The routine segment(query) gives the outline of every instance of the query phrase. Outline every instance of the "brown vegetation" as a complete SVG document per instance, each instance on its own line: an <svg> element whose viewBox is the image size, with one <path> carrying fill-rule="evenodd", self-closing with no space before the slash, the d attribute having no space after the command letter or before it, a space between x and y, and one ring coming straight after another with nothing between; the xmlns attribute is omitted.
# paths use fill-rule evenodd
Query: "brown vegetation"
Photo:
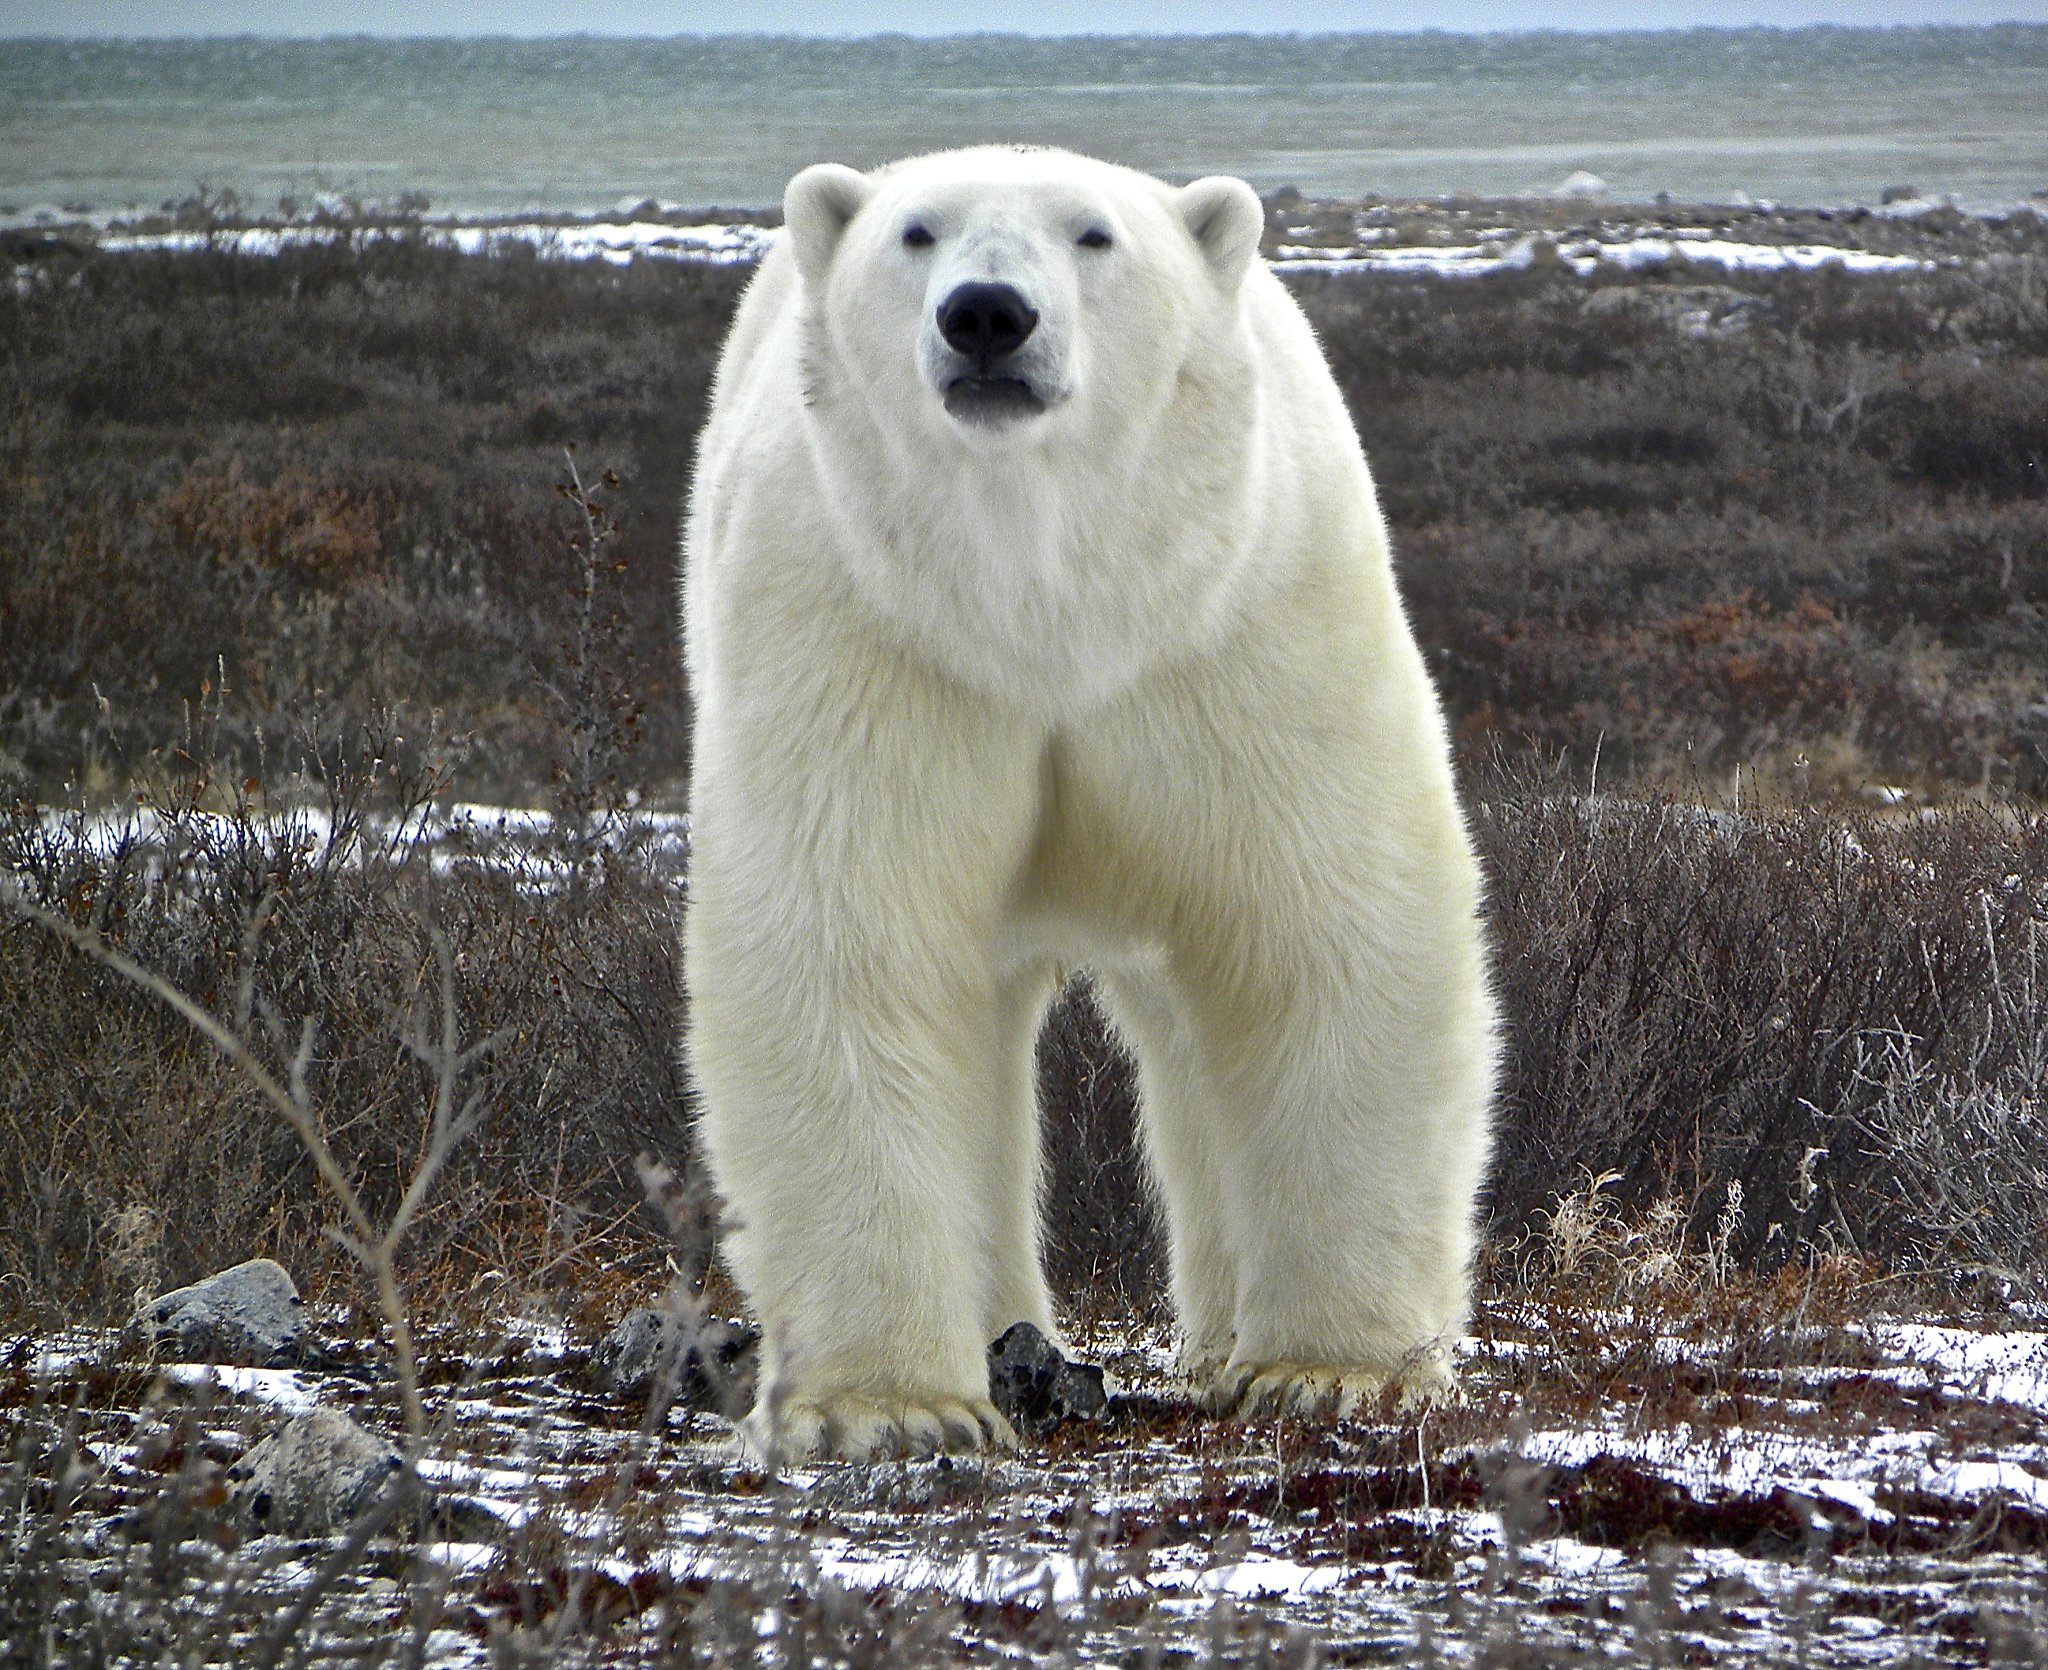
<svg viewBox="0 0 2048 1670"><path fill-rule="evenodd" d="M1396 530L1405 588L1464 737L1483 753L1499 739L1600 757L1612 780L1806 764L1812 786L1843 790L1877 779L2045 788L2048 780L2048 245L2038 221L2026 247L1974 266L1907 275L1727 274L1711 270L1598 273L1587 281L1518 274L1476 283L1308 281L1304 295L1348 391Z"/></svg>
<svg viewBox="0 0 2048 1670"><path fill-rule="evenodd" d="M1373 455L1413 613L1471 758L1527 742L1623 781L1765 767L1794 792L1854 789L1869 781L2044 791L2048 767L2048 231L2024 214L1966 238L1968 260L1909 274L1743 273L1681 262L1648 271L1520 272L1462 281L1358 273L1295 278ZM673 668L673 530L709 374L743 271L648 260L624 267L434 249L403 229L278 254L98 254L54 241L30 245L0 314L0 759L47 789L75 772L86 745L117 780L225 656L245 746L311 691L348 719L403 699L436 713L464 790L517 795L533 782L549 722L535 682L559 657L561 508L548 497L566 442L617 473L626 652L648 735L633 767L643 787L674 787L685 769L686 698Z"/></svg>
<svg viewBox="0 0 2048 1670"><path fill-rule="evenodd" d="M1627 1439L1928 1428L1957 1455L2036 1439L2035 1415L1874 1370L1861 1318L1908 1295L2001 1318L2048 1295L2048 830L2021 799L1898 818L1824 804L1865 777L2039 792L2047 766L2048 518L2042 252L1905 279L1514 276L1462 285L1349 277L1302 284L1374 452L1414 609L1466 744L1510 1039L1468 1405L1418 1422L1387 1417L1227 1441L1183 1400L1147 1392L1041 1450L1062 1500L975 1469L877 1474L876 1500L792 1491L701 1453L665 1468L572 1390L578 1425L541 1416L558 1363L479 1357L474 1322L552 1313L581 1338L669 1280L699 1288L708 1250L692 1236L686 1102L674 1054L676 870L626 811L685 772L670 609L671 524L709 364L738 280L719 269L468 260L401 240L258 259L49 254L0 303L0 877L22 900L118 947L235 1028L303 1103L371 1222L389 1225L437 1130L436 1036L467 1047L462 1092L482 1114L395 1251L406 1293L450 1326L424 1346L440 1444L498 1464L531 1432L572 1430L558 1478L472 1581L392 1544L342 1546L306 1589L296 1547L249 1555L218 1513L238 1441L206 1407L124 1368L32 1373L27 1341L0 1368L0 1511L24 1534L0 1576L0 1642L86 1661L247 1662L250 1643L371 1660L449 1623L506 1663L756 1662L767 1615L807 1662L1001 1661L1111 1642L1133 1663L1184 1652L1188 1618L1115 1582L1179 1548L1264 1550L1435 1588L1432 1615L1482 1663L1693 1655L1779 1617L1703 1563L1681 1595L1672 1544L1808 1560L1822 1619L1870 1608L1932 1658L2038 1655L2042 1631L1962 1562L2041 1556L2042 1516L2013 1502L1878 1489L1879 1517L1779 1489L1702 1495L1655 1473ZM376 1332L304 1142L185 1019L0 898L0 1320L38 1328L123 1317L134 1297L261 1251ZM1056 1012L1039 1057L1050 1121L1049 1264L1081 1326L1157 1302L1158 1252L1131 1146L1130 1084L1083 993ZM805 1551L851 1522L951 1559L998 1543L1075 1549L1091 1584L1079 1605L839 1587ZM553 803L557 823L527 846L408 837L455 785ZM1210 1606L1200 1624L1215 1662L1305 1664L1316 1652L1283 1606ZM1526 1615L1528 1545L1560 1530L1631 1563ZM704 1575L661 1562L664 1501L753 1526ZM1643 781L1746 763L1776 772L1765 805L1658 797ZM1515 1450L1531 1423L1599 1431L1612 1449L1541 1467ZM1081 1458L1103 1444L1151 1500L1098 1515ZM333 1586L320 1628L277 1630L275 1596ZM621 476L551 492L568 439ZM632 1160L664 1154L684 1179L648 1209ZM138 802L147 822L109 839L107 800ZM390 1393L365 1366L361 1409L391 1424ZM624 1529L601 1553L583 1529L594 1503ZM1331 1647L1342 1662L1384 1658L1393 1635ZM1805 1589L1783 1609L1804 1652ZM1486 1540L1445 1515L1494 1514ZM1908 1559L1944 1559L1945 1591Z"/></svg>
<svg viewBox="0 0 2048 1670"><path fill-rule="evenodd" d="M225 719L243 759L310 700L340 724L401 702L435 726L463 789L525 798L544 777L556 719L541 685L560 671L573 577L560 552L578 518L553 495L566 443L631 483L612 503L621 526L608 554L629 604L617 646L647 713L646 777L668 781L681 769L686 711L672 646L675 525L705 388L741 276L724 269L652 264L595 271L525 255L473 259L394 237L252 259L221 253L107 257L58 253L32 266L0 303L0 764L51 789L93 755L96 786L122 783L221 666L242 699Z"/></svg>
<svg viewBox="0 0 2048 1670"><path fill-rule="evenodd" d="M1675 1201L1696 1243L1717 1236L1729 1261L1764 1268L1840 1255L1960 1281L1957 1295L1997 1303L2048 1290L2048 1131L2038 1113L2048 1077L2048 834L2037 819L1972 810L1896 823L1813 810L1737 813L1575 794L1565 782L1526 774L1495 781L1477 811L1510 1043L1490 1201L1492 1240L1508 1246L1596 1176L1614 1201L1641 1212ZM487 1115L447 1172L407 1251L416 1278L447 1296L561 1259L543 1287L603 1305L627 1265L657 1257L658 1225L634 1217L633 1155L650 1150L689 1172L685 1100L674 1057L676 876L634 847L618 814L529 858L414 847L403 834L439 779L388 729L301 738L300 782L319 785L318 818L276 814L263 783L223 769L205 728L186 739L180 766L144 791L157 824L110 842L22 797L0 812L0 858L28 901L92 929L223 1017L240 1013L283 1072L306 1039L309 1098L372 1212L391 1208L428 1140L434 1075L404 1040L438 996L433 935L447 936L462 1036L503 1040L477 1069ZM18 917L0 926L0 1304L25 1317L117 1317L138 1284L186 1279L260 1250L310 1276L332 1268L331 1215L298 1144L226 1061L158 1002ZM1071 1304L1111 1314L1158 1297L1156 1240L1132 1146L1130 1081L1082 993L1057 1012L1041 1048L1041 1086L1050 1114L1049 1262Z"/></svg>

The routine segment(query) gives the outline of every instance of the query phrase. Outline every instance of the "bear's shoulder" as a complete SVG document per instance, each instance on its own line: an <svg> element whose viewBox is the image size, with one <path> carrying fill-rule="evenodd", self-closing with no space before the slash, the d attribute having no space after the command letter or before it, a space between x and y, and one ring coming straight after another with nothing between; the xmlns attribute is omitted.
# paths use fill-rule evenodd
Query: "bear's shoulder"
<svg viewBox="0 0 2048 1670"><path fill-rule="evenodd" d="M760 357L766 344L784 328L800 303L800 284L794 260L784 233L774 239L742 295L716 372L718 387L725 390L744 381L753 363Z"/></svg>

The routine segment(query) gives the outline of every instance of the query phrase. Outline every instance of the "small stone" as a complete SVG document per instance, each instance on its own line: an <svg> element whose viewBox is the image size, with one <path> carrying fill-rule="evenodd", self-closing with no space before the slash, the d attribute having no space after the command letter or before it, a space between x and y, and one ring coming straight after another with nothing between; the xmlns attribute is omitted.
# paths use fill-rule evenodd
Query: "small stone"
<svg viewBox="0 0 2048 1670"><path fill-rule="evenodd" d="M1009 1329L988 1349L990 1397L1020 1434L1041 1438L1069 1421L1098 1420L1108 1405L1102 1367L1069 1361L1032 1324L1020 1322Z"/></svg>
<svg viewBox="0 0 2048 1670"><path fill-rule="evenodd" d="M344 1531L359 1515L375 1506L383 1492L394 1487L404 1465L397 1451L340 1411L317 1408L293 1417L252 1448L228 1475L233 1486L229 1510L260 1535L319 1536Z"/></svg>
<svg viewBox="0 0 2048 1670"><path fill-rule="evenodd" d="M305 1326L303 1303L289 1274L277 1262L259 1257L159 1297L144 1305L123 1331L123 1344L165 1360L259 1367L297 1366L312 1363L321 1353Z"/></svg>
<svg viewBox="0 0 2048 1670"><path fill-rule="evenodd" d="M630 1313L603 1338L591 1354L590 1371L599 1385L614 1396L652 1397L664 1376L672 1377L671 1405L737 1418L751 1405L759 1331L713 1318L665 1308L645 1308Z"/></svg>

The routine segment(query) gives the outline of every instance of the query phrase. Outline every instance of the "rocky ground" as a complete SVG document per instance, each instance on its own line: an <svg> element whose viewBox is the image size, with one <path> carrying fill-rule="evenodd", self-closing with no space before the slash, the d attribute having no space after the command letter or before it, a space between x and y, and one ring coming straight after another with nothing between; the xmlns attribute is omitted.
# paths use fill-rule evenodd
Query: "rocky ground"
<svg viewBox="0 0 2048 1670"><path fill-rule="evenodd" d="M1013 1456L760 1469L716 1413L653 1402L614 1338L590 1351L549 1325L508 1324L495 1339L423 1334L428 1431L409 1445L383 1351L322 1318L280 1319L271 1277L260 1283L258 1326L238 1345L216 1311L157 1301L126 1334L19 1339L0 1355L0 1428L13 1436L5 1506L20 1552L1 1588L0 1647L115 1637L187 1663L266 1662L291 1643L316 1662L396 1656L408 1638L432 1664L754 1662L757 1649L785 1663L1065 1662L1961 1664L2037 1660L2048 1640L2048 1317L1963 1327L1850 1309L1826 1281L1739 1287L1609 1222L1586 1246L1633 1272L1605 1310L1569 1298L1485 1305L1465 1360L1466 1401L1426 1415L1238 1426L1198 1415L1173 1371L1165 1333L1125 1321L1075 1329L1070 1352L1107 1371L1107 1407L1054 1421ZM172 1360L205 1353L299 1366L208 1365Z"/></svg>

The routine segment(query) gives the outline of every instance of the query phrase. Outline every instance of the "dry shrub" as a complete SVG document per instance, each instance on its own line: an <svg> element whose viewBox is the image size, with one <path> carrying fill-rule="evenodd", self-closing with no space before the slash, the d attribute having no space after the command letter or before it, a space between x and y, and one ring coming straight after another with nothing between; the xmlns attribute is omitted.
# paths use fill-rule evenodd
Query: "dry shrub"
<svg viewBox="0 0 2048 1670"><path fill-rule="evenodd" d="M1056 1289L1083 1309L1127 1313L1133 1308L1156 1304L1163 1296L1164 1271L1158 1214L1138 1150L1135 1077L1084 980L1066 990L1047 1020L1038 1048L1038 1089L1046 1120L1046 1177L1043 1198L1046 1270Z"/></svg>
<svg viewBox="0 0 2048 1670"><path fill-rule="evenodd" d="M2029 1287L2048 1281L2044 1045L2037 974L2048 921L2048 843L2038 817L1968 809L1900 823L1813 811L1739 812L1584 796L1525 775L1490 796L1475 823L1493 877L1491 913L1510 1043L1492 1202L1501 1229L1527 1225L1552 1208L1569 1176L1610 1174L1614 1200L1639 1211L1666 1197L1688 1202L1696 1241L1727 1211L1730 1256L1766 1267L1828 1250L1921 1269L1996 1268Z"/></svg>
<svg viewBox="0 0 2048 1670"><path fill-rule="evenodd" d="M671 1036L676 987L670 887L646 859L600 850L570 878L556 865L478 864L414 849L407 835L439 780L391 722L379 729L307 736L292 763L322 797L308 813L274 802L262 778L219 775L202 724L145 801L151 821L113 839L19 798L0 815L0 859L28 900L90 929L256 1040L282 1071L310 1035L306 1082L325 1137L376 1220L388 1217L428 1141L435 1075L407 1043L441 1001L434 935L452 946L455 1003L465 1038L505 1031L507 1042L476 1070L487 1110L481 1130L456 1152L404 1254L412 1283L448 1299L486 1277L543 1306L568 1307L600 1256L659 1267L650 1237L616 1238L639 1196L630 1162L643 1149L685 1157L683 1097ZM232 1066L154 998L17 916L0 921L0 1109L0 1281L9 1307L41 1319L120 1316L145 1284L190 1278L260 1252L278 1258L315 1289L339 1267L326 1230L337 1220L298 1142Z"/></svg>
<svg viewBox="0 0 2048 1670"><path fill-rule="evenodd" d="M1884 779L2048 788L2048 515L2043 478L2041 251L2030 247L1967 269L1890 277L1674 271L1546 280L1519 273L1468 284L1327 277L1300 283L1374 462L1413 616L1475 758L1495 742L1601 754L1611 782L1684 764L1714 773L1769 756L1834 751ZM1742 615L1778 659L1791 650L1823 677L1753 680L1739 694L1677 652L1684 636L1721 609ZM1834 617L1822 641L1787 635L1809 608Z"/></svg>

